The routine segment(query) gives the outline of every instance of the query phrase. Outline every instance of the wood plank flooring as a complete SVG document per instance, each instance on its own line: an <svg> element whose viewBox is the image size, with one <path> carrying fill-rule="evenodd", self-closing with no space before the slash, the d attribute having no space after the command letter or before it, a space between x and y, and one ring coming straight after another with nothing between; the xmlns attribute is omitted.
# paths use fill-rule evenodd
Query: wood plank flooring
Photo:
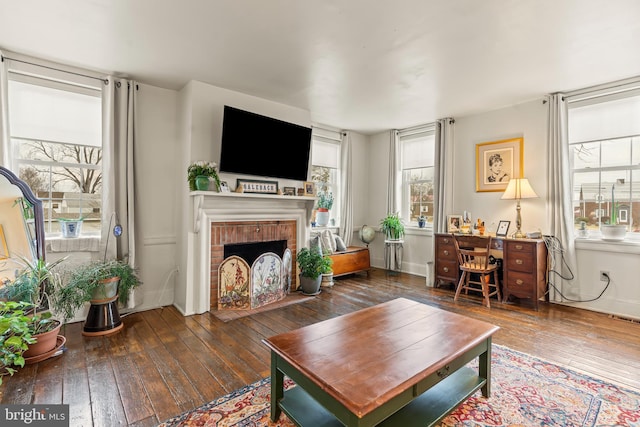
<svg viewBox="0 0 640 427"><path fill-rule="evenodd" d="M60 357L27 366L14 376L5 379L0 389L1 404L64 403L70 404L71 426L154 426L167 419L269 375L269 352L261 342L263 338L347 313L399 297L404 297L492 323L501 327L493 342L604 378L640 390L640 324L612 318L605 314L544 303L537 312L526 305L493 303L490 310L481 305L479 298L463 296L454 304L452 290L427 288L423 277L404 274L391 274L383 270L372 269L369 275L359 274L336 280L336 285L308 301L234 320L224 323L210 313L184 317L173 306L123 316L124 330L112 336L88 338L81 335L82 323L67 324L62 331L67 339L67 352Z"/></svg>

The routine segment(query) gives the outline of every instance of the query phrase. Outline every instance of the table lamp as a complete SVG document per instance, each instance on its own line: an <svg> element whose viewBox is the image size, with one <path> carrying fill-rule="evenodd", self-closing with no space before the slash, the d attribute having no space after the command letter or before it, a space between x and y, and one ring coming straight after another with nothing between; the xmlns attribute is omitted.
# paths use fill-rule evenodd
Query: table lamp
<svg viewBox="0 0 640 427"><path fill-rule="evenodd" d="M537 194L534 191L526 178L514 178L509 181L508 185L501 198L501 199L512 200L517 200L517 214L516 223L517 229L513 236L516 238L523 238L527 236L521 231L521 211L520 200L524 198L538 198Z"/></svg>

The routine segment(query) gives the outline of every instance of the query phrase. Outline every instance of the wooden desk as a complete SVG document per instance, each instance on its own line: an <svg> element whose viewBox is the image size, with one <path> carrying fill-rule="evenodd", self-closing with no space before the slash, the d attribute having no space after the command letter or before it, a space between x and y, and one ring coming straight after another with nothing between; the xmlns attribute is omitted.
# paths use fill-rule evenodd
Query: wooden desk
<svg viewBox="0 0 640 427"><path fill-rule="evenodd" d="M275 336L262 341L271 349L271 419L276 422L282 409L298 426L369 426L382 425L397 426L430 425L441 419L480 388L487 398L490 394L491 372L491 337L499 328L488 323L445 311L407 299L401 298ZM284 374L298 385L285 392L283 388ZM464 365L479 356L478 372Z"/></svg>
<svg viewBox="0 0 640 427"><path fill-rule="evenodd" d="M492 248L495 252L495 257L503 259L502 295L505 302L510 295L519 298L529 299L537 311L539 300L546 297L547 287L547 249L543 239L525 239L497 238L493 237ZM435 284L450 283L457 285L460 276L456 252L452 234L444 233L435 233ZM455 235L468 247L483 246L482 239L488 238L483 236L461 235Z"/></svg>

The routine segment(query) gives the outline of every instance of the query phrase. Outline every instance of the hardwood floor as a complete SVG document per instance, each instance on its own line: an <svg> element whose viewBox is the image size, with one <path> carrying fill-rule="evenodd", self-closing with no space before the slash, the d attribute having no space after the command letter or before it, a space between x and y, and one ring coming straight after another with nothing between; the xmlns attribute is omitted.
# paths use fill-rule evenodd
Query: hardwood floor
<svg viewBox="0 0 640 427"><path fill-rule="evenodd" d="M490 310L480 304L480 299L463 296L454 304L452 290L427 288L423 277L404 274L395 275L373 268L369 276L360 274L337 280L335 285L310 300L223 323L210 313L184 317L172 306L133 314L123 318L126 327L119 333L108 337L88 338L81 335L82 323L66 325L63 332L67 339L67 352L62 356L25 367L12 377L6 377L0 391L2 404L65 403L70 404L71 426L153 426L167 419L269 375L269 352L260 340L269 336L350 312L398 297L404 297L489 322L502 327L494 336L494 342L640 390L640 325L589 311L543 303L537 312L526 305L493 303Z"/></svg>

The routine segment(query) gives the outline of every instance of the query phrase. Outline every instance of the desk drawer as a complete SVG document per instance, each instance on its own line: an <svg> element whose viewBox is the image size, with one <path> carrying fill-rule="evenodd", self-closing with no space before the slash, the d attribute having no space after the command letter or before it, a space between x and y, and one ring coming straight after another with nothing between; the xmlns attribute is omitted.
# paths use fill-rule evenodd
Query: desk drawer
<svg viewBox="0 0 640 427"><path fill-rule="evenodd" d="M506 282L504 285L508 290L510 294L512 294L517 297L528 297L530 298L535 297L534 277L533 274L529 274L518 272L508 272Z"/></svg>
<svg viewBox="0 0 640 427"><path fill-rule="evenodd" d="M532 273L535 269L535 265L533 253L521 252L522 253L514 252L508 253L506 264L509 270L527 273Z"/></svg>
<svg viewBox="0 0 640 427"><path fill-rule="evenodd" d="M457 261L440 260L437 265L436 275L440 277L444 277L452 279L453 281L457 281L458 275L459 265Z"/></svg>
<svg viewBox="0 0 640 427"><path fill-rule="evenodd" d="M510 253L517 254L522 253L529 254L533 254L534 249L534 245L528 242L512 241L507 241L506 244Z"/></svg>

